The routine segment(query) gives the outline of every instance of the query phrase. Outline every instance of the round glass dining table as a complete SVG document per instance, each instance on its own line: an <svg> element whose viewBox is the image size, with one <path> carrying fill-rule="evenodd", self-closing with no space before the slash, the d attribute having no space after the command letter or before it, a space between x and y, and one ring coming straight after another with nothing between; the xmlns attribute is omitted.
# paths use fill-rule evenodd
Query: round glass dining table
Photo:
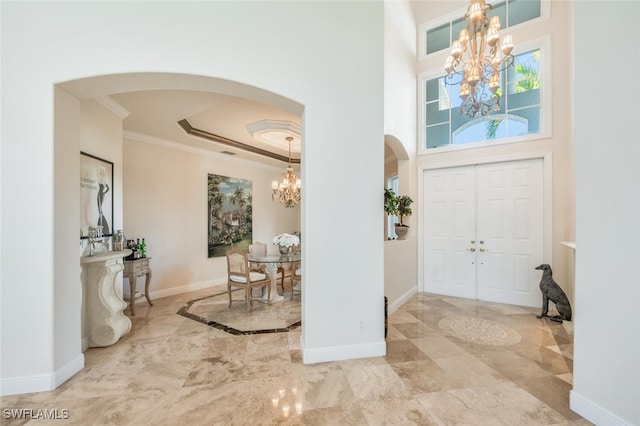
<svg viewBox="0 0 640 426"><path fill-rule="evenodd" d="M261 256L249 255L249 263L255 265L263 265L267 272L271 281L271 299L268 299L268 295L264 293L262 300L269 303L278 302L284 300L284 297L278 293L277 286L277 274L278 268L284 264L289 263L297 262L301 260L301 253L298 251L288 254L280 255L271 255Z"/></svg>

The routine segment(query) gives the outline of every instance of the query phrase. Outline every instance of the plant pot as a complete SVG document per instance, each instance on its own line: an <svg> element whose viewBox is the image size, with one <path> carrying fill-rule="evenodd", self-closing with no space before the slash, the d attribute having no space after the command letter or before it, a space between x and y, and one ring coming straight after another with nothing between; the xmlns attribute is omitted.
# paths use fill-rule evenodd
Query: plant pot
<svg viewBox="0 0 640 426"><path fill-rule="evenodd" d="M409 229L409 227L408 226L404 226L396 225L395 228L395 232L398 236L398 240L405 240L407 236Z"/></svg>

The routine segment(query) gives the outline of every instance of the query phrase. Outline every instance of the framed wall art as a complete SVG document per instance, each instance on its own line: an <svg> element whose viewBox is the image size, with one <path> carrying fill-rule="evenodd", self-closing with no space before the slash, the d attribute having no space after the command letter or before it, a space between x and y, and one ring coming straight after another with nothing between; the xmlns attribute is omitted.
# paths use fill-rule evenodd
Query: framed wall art
<svg viewBox="0 0 640 426"><path fill-rule="evenodd" d="M225 256L227 250L234 248L247 250L252 241L252 181L212 174L208 174L208 257L218 257Z"/></svg>
<svg viewBox="0 0 640 426"><path fill-rule="evenodd" d="M81 239L88 238L89 232L89 227L102 226L102 232L104 236L108 236L113 235L114 204L113 199L114 164L113 163L89 154L82 152L80 154L80 199L81 203L80 216L80 235Z"/></svg>

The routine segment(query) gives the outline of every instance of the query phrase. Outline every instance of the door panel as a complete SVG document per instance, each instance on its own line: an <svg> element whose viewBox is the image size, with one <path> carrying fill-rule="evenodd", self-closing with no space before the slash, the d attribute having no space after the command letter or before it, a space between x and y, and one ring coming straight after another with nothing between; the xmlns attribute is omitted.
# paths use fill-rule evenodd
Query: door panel
<svg viewBox="0 0 640 426"><path fill-rule="evenodd" d="M440 294L469 298L476 298L475 271L475 257L469 249L473 246L469 243L475 233L475 166L449 169L426 171L423 178L425 194L423 204L425 215L425 238L428 243L424 252L425 278L425 291Z"/></svg>
<svg viewBox="0 0 640 426"><path fill-rule="evenodd" d="M423 177L424 244L424 290L432 293L527 306L539 306L540 298L538 286L539 276L533 268L542 263L543 241L543 159L528 160L425 171Z"/></svg>
<svg viewBox="0 0 640 426"><path fill-rule="evenodd" d="M478 299L527 306L540 306L539 273L533 269L542 262L543 244L543 180L542 159L480 165L477 170L478 214L477 238L484 243L479 246L478 257Z"/></svg>

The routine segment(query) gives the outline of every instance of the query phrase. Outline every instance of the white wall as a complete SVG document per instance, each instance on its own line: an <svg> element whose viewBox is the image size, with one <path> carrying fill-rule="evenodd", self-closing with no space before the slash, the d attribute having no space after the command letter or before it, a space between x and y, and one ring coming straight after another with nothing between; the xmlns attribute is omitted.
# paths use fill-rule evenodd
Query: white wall
<svg viewBox="0 0 640 426"><path fill-rule="evenodd" d="M385 60L384 65L385 99L384 129L390 144L399 151L396 157L401 159L392 165L385 164L385 181L381 181L381 195L386 179L394 172L398 174L399 195L409 195L414 201L412 207L414 214L406 220L410 227L408 239L404 241L384 243L385 261L384 267L385 281L385 294L389 299L390 313L402 303L408 295L413 294L417 288L416 266L417 246L415 235L419 231L415 218L418 212L416 176L415 170L416 136L416 28L410 2L385 2ZM395 146L394 141L399 141L403 146Z"/></svg>
<svg viewBox="0 0 640 426"><path fill-rule="evenodd" d="M78 150L113 163L113 185L110 190L113 201L113 227L112 234L117 229L121 229L123 221L123 197L122 160L123 156L122 141L123 134L122 121L123 116L117 114L100 103L94 100L79 101L80 115L77 123L56 124L56 130L73 131L79 133L79 147L68 142L66 138L56 136L56 141L61 141L60 146L64 147L69 151L66 158L57 159L56 164L73 176L68 180L73 181L74 189L78 188L77 181L78 176L73 167L68 167L70 157L77 154ZM84 352L89 346L89 329L86 297L83 291L81 323L82 348ZM77 220L80 213L80 207L77 202L79 194L73 191L67 202L56 202L56 208L63 205L75 212L67 219L73 219L73 224L79 228ZM76 310L68 309L69 300L74 300L78 291L65 295L65 299L61 300L55 304L56 309L62 309L69 314L76 314ZM75 238L73 242L77 248L80 241L79 249L76 250L75 256L80 256L88 243L87 239L81 240ZM69 184L65 181L56 181L56 187L60 189L60 193L69 195ZM65 336L76 339L74 335L64 332L66 326L57 322L59 329L54 336ZM116 290L122 296L122 272L115 277ZM56 255L63 254L69 255L68 246L60 247L56 237ZM71 97L68 93L56 87L56 103L59 98ZM56 116L67 114L66 107L56 107ZM78 277L74 274L68 281L72 284ZM60 232L61 237L68 238L68 233ZM60 293L58 284L55 292L57 298ZM57 344L56 348L68 347L67 345ZM55 220L56 225L60 224L60 220ZM55 261L56 265L65 263ZM56 193L56 200L60 197Z"/></svg>
<svg viewBox="0 0 640 426"><path fill-rule="evenodd" d="M81 101L80 144L80 150L87 153L114 163L114 186L112 195L114 203L113 232L118 229L122 229L123 221L123 138L122 117L117 115L112 111L94 100Z"/></svg>
<svg viewBox="0 0 640 426"><path fill-rule="evenodd" d="M79 227L80 203L78 202L80 193L79 176L76 172L79 168L80 157L79 152L80 142L81 102L61 89L55 89L55 109L60 112L55 115L55 140L65 141L54 146L54 163L59 165L54 168L54 197L59 200L54 206L53 222L54 270L54 280L59 284L57 289L47 288L52 294L54 315L58 320L53 324L53 333L47 337L47 343L35 341L35 343L54 350L51 371L56 372L45 380L41 390L59 385L84 366L84 357L81 351L81 320L82 313L80 309L68 309L68 305L77 306L82 303L82 293L78 291L78 281L81 271L78 248L80 232ZM28 312L27 306L31 307L30 303L16 303L16 307ZM75 235L67 231L72 225L77 228ZM1 344L5 345L3 329ZM54 336L59 336L58 341L54 343ZM6 286L3 279L3 293ZM70 265L64 267L57 265Z"/></svg>
<svg viewBox="0 0 640 426"><path fill-rule="evenodd" d="M266 242L270 250L273 236L285 232L300 231L299 208L285 208L278 202L271 199L271 182L281 176L286 165L277 168L202 150L185 150L182 145L165 141L159 145L148 138L124 138L124 229L126 238L146 238L153 276L150 287L152 299L227 282L226 257L208 258L207 241L207 174L218 174L252 181L253 211L253 240ZM125 283L125 295L129 284ZM139 279L141 286L145 279Z"/></svg>
<svg viewBox="0 0 640 426"><path fill-rule="evenodd" d="M410 2L385 2L385 34L384 89L385 97L384 126L385 134L392 135L401 142L412 158L416 151L416 78L416 27Z"/></svg>
<svg viewBox="0 0 640 426"><path fill-rule="evenodd" d="M574 346L573 387L571 394L571 408L596 424L639 425L640 419L640 275L636 260L640 229L640 147L637 134L639 88L634 84L626 85L623 91L615 85L625 77L616 77L613 69L626 70L638 69L640 3L634 1L618 2L574 2L575 111L576 205L576 305Z"/></svg>
<svg viewBox="0 0 640 426"><path fill-rule="evenodd" d="M78 272L76 283L62 283L53 269L78 271L77 257L53 255L55 235L77 235L78 227L70 223L54 224L54 205L70 201L60 196L66 186L73 191L71 180L54 175L54 167L69 167L67 177L79 172L78 160L54 158L53 148L74 152L79 142L54 139L54 85L81 78L72 94L80 100L159 84L157 88L192 88L195 76L202 76L196 83L212 91L219 82L239 82L253 87L245 91L257 100L269 90L304 107L302 168L303 198L301 209L304 273L302 349L305 363L385 353L383 310L383 241L379 238L383 152L383 4L379 2L203 2L185 3L123 2L3 2L1 11L2 39L2 88L1 229L2 281L0 372L3 394L52 388L56 365L68 365L78 358L79 345L69 351L60 349L77 336L79 318L65 319L53 303L65 303L64 309L80 312L79 297L56 302L54 293L80 287ZM142 82L133 75L108 77L117 73L171 73ZM39 250L36 264L28 255L37 241ZM336 246L358 248L336 255ZM353 220L352 206L357 206L357 220ZM325 258L332 253L330 267ZM27 299L30 309L22 309Z"/></svg>
<svg viewBox="0 0 640 426"><path fill-rule="evenodd" d="M418 290L416 282L417 259L416 254L416 237L410 237L405 240L386 241L384 245L384 260L385 294L388 298L389 306L389 313L393 313L396 310Z"/></svg>

